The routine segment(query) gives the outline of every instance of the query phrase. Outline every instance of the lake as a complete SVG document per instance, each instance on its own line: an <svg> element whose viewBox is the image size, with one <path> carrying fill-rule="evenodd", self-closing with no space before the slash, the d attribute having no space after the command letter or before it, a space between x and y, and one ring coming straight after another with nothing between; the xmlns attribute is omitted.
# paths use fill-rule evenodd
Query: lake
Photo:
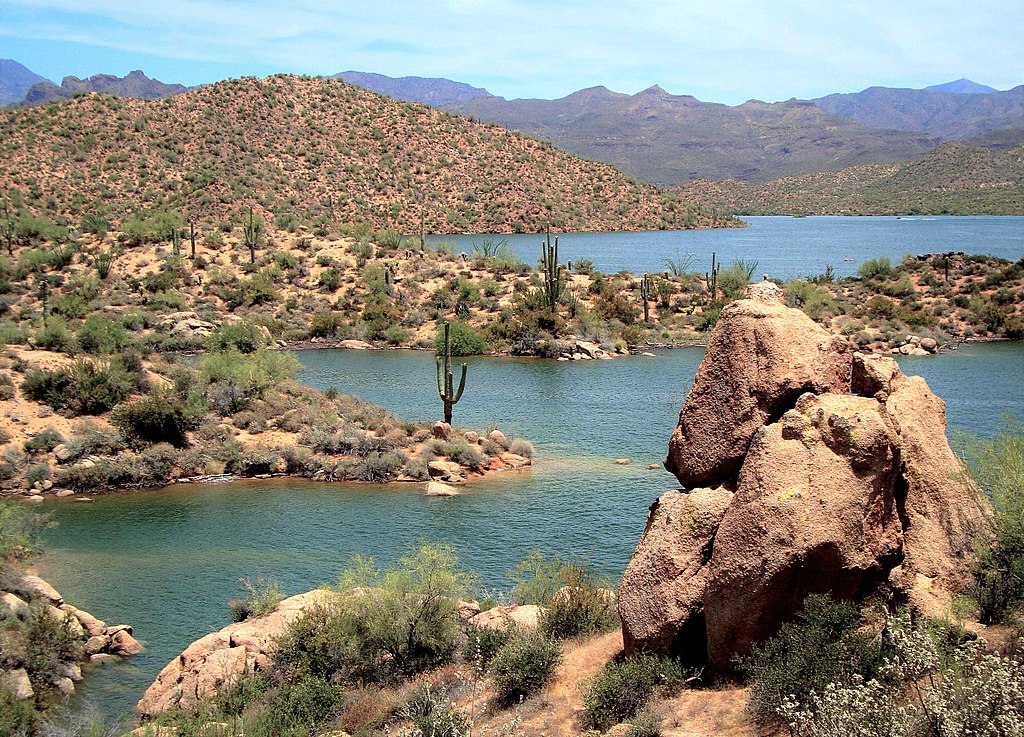
<svg viewBox="0 0 1024 737"><path fill-rule="evenodd" d="M726 267L736 258L759 262L755 275L766 273L772 278L786 279L819 275L831 264L837 277L853 276L859 264L868 259L886 255L896 264L905 254L933 253L953 251L997 256L1013 260L1024 258L1024 216L979 216L851 217L829 216L798 218L779 216L744 217L750 228L732 229L564 234L559 239L559 260L591 259L596 269L609 274L623 270L658 273L667 269L662 258L670 258L681 264L692 253L693 262L686 270L702 273L709 269L712 251ZM456 252L473 253L473 242L508 240L508 244L522 260L531 265L538 262L543 236L537 234L430 236L427 242L449 242Z"/></svg>
<svg viewBox="0 0 1024 737"><path fill-rule="evenodd" d="M196 638L228 623L227 600L246 593L239 579L274 578L291 594L334 579L353 553L369 554L388 564L420 540L441 540L455 546L465 567L479 575L482 587L496 592L509 588L507 573L531 548L579 558L613 579L621 574L642 531L649 504L676 481L659 466L703 351L696 348L605 361L569 362L507 358L469 358L467 389L454 411L455 423L481 431L496 427L535 443L535 469L475 484L462 496L450 499L424 498L420 485L317 484L289 479L102 495L89 504L55 500L42 505L59 525L46 532L40 570L73 603L108 621L130 621L148 650L130 661L92 673L77 691L76 706L91 702L107 713L128 713L162 666ZM838 276L852 274L861 261L884 254L897 261L906 252L962 250L1017 259L1024 256L1024 217L920 218L757 218L748 229L566 235L561 241L561 259L591 258L600 271L662 271L661 258L697 253L692 270L708 269L712 250L727 264L736 257L760 261L759 271L778 276L814 275L832 263ZM1002 414L1024 421L1024 345L1017 343L974 344L936 357L900 359L905 371L922 375L947 403L950 427L988 436L1000 426ZM436 420L439 414L433 355L420 352L301 351L302 380L321 388L332 387L377 403L409 420ZM510 245L530 264L537 260L540 236L510 236ZM466 236L454 239L458 248L471 252L474 237ZM618 457L630 458L631 465L615 465Z"/></svg>

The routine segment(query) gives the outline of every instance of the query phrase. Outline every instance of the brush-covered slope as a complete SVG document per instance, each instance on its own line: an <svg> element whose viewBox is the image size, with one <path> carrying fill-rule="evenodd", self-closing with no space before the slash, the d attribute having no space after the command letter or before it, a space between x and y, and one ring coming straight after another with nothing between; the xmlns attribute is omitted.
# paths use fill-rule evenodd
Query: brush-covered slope
<svg viewBox="0 0 1024 737"><path fill-rule="evenodd" d="M260 80L249 78L227 81L154 102L90 95L43 107L3 111L0 115L0 180L19 192L30 210L62 213L75 219L94 211L115 220L138 208L174 208L198 218L227 217L250 203L281 225L300 220L324 223L362 221L416 233L422 221L430 232L537 231L549 226L565 230L616 230L721 226L729 222L688 208L678 198L629 179L607 165L584 160L527 137L416 104L398 102L336 80L278 76Z"/></svg>
<svg viewBox="0 0 1024 737"><path fill-rule="evenodd" d="M864 165L831 172L785 177L757 185L736 181L701 181L688 183L676 191L688 201L740 214L971 214L1024 215L1024 144L1004 152L966 146L957 141L942 145L918 160L889 165Z"/></svg>
<svg viewBox="0 0 1024 737"><path fill-rule="evenodd" d="M793 100L777 103L752 101L736 106L704 102L687 95L671 95L657 85L632 96L598 87L582 90L557 100L508 100L484 96L456 106L457 111L537 136L574 153L608 162L640 179L662 185L673 185L700 178L731 178L755 182L790 174L833 169L854 164L897 161L921 155L939 141L929 136L888 130L869 129L856 122L825 113L812 103Z"/></svg>

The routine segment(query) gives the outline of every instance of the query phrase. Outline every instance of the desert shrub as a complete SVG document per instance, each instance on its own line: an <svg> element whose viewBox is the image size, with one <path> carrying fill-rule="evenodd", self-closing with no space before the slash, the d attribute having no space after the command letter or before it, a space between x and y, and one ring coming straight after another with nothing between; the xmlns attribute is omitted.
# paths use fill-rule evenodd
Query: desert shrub
<svg viewBox="0 0 1024 737"><path fill-rule="evenodd" d="M491 663L491 674L499 703L506 706L515 704L541 690L553 676L562 659L561 647L558 641L540 632L534 632L513 639L498 650Z"/></svg>
<svg viewBox="0 0 1024 737"><path fill-rule="evenodd" d="M379 570L371 559L357 556L339 578L340 596L333 603L311 609L296 621L281 640L274 664L290 677L305 674L352 683L362 681L379 683L400 680L450 661L455 651L458 629L458 618L455 602L467 589L471 582L468 576L458 570L454 552L447 546L425 544L401 558L394 568Z"/></svg>
<svg viewBox="0 0 1024 737"><path fill-rule="evenodd" d="M221 351L234 350L244 354L250 354L267 346L269 339L258 324L243 320L236 322L223 324L207 338L206 343L207 349L211 351Z"/></svg>
<svg viewBox="0 0 1024 737"><path fill-rule="evenodd" d="M386 453L372 452L366 455L352 470L352 476L358 480L381 483L393 480L405 465L406 458L404 454L398 451L391 451Z"/></svg>
<svg viewBox="0 0 1024 737"><path fill-rule="evenodd" d="M892 275L893 271L893 266L891 261L887 256L882 256L877 258L869 259L861 264L858 268L858 274L865 279L885 279Z"/></svg>
<svg viewBox="0 0 1024 737"><path fill-rule="evenodd" d="M540 628L551 636L564 639L614 629L620 624L614 604L614 596L609 588L600 586L597 580L580 564L568 564L560 573L560 578L566 582L556 593L540 621Z"/></svg>
<svg viewBox="0 0 1024 737"><path fill-rule="evenodd" d="M58 316L52 314L47 320L43 328L34 335L34 342L37 347L58 352L67 351L73 346L74 338L68 328L65 320Z"/></svg>
<svg viewBox="0 0 1024 737"><path fill-rule="evenodd" d="M28 737L37 734L39 715L32 701L26 701L18 700L10 690L0 688L0 734L7 735L11 737Z"/></svg>
<svg viewBox="0 0 1024 737"><path fill-rule="evenodd" d="M830 290L810 281L799 279L786 284L785 289L786 302L788 306L801 308L809 317L815 320L819 320L826 316L837 307L836 303Z"/></svg>
<svg viewBox="0 0 1024 737"><path fill-rule="evenodd" d="M247 400L262 398L270 388L294 377L298 367L298 362L293 353L280 351L260 350L250 354L243 354L233 350L206 355L199 363L199 374L204 383L210 385L216 384L234 389Z"/></svg>
<svg viewBox="0 0 1024 737"><path fill-rule="evenodd" d="M228 603L228 607L232 614L234 621L239 622L254 617L266 615L273 611L284 598L283 594L277 581L270 579L257 578L255 582L242 578L241 582L248 592L246 596L232 599Z"/></svg>
<svg viewBox="0 0 1024 737"><path fill-rule="evenodd" d="M28 398L45 403L54 409L72 416L101 414L110 410L131 392L135 384L133 379L116 361L105 364L81 359L68 367L54 371L31 371L21 385L22 391Z"/></svg>
<svg viewBox="0 0 1024 737"><path fill-rule="evenodd" d="M628 727L624 732L623 737L661 737L661 733L657 717L653 714L649 712L643 712L628 722Z"/></svg>
<svg viewBox="0 0 1024 737"><path fill-rule="evenodd" d="M603 318L609 320L615 319L626 325L631 325L639 319L641 313L640 308L627 298L621 291L609 290L599 294L594 302L594 311Z"/></svg>
<svg viewBox="0 0 1024 737"><path fill-rule="evenodd" d="M521 438L515 438L510 442L508 450L512 453L518 455L528 458L532 458L533 452L533 445L528 440Z"/></svg>
<svg viewBox="0 0 1024 737"><path fill-rule="evenodd" d="M126 328L120 323L99 315L92 315L87 317L76 333L76 339L79 347L83 352L91 354L111 354L120 352L133 343L133 338Z"/></svg>
<svg viewBox="0 0 1024 737"><path fill-rule="evenodd" d="M463 649L463 660L474 664L483 670L487 669L498 651L514 637L516 633L512 630L497 630L486 627L474 627L467 634L467 641Z"/></svg>
<svg viewBox="0 0 1024 737"><path fill-rule="evenodd" d="M757 263L748 264L738 258L731 266L719 270L717 278L717 288L722 294L725 301L732 301L742 296L743 289L749 284L753 274L752 269L756 269Z"/></svg>
<svg viewBox="0 0 1024 737"><path fill-rule="evenodd" d="M750 708L757 716L777 718L783 716L783 703L788 697L805 704L813 692L821 693L829 683L847 681L857 674L868 680L879 675L882 654L879 645L872 642L865 634L858 632L859 614L854 605L835 601L826 596L812 595L807 597L797 618L783 624L777 635L753 647L748 655L739 661L740 667L751 677Z"/></svg>
<svg viewBox="0 0 1024 737"><path fill-rule="evenodd" d="M34 687L45 690L52 687L61 673L63 661L76 660L81 656L84 642L71 632L69 619L58 620L49 614L46 605L33 607L31 615L26 623L25 640L27 644L24 666Z"/></svg>
<svg viewBox="0 0 1024 737"><path fill-rule="evenodd" d="M344 330L345 324L344 319L340 313L329 310L324 310L313 315L310 325L309 332L309 337L335 337Z"/></svg>
<svg viewBox="0 0 1024 737"><path fill-rule="evenodd" d="M37 533L45 522L45 517L19 504L0 500L0 568L7 564L26 558L36 552Z"/></svg>
<svg viewBox="0 0 1024 737"><path fill-rule="evenodd" d="M128 245L135 246L147 243L158 243L170 240L172 232L180 228L185 224L181 214L160 210L137 212L124 220L121 225L121 231L122 237Z"/></svg>
<svg viewBox="0 0 1024 737"><path fill-rule="evenodd" d="M14 399L16 394L14 383L11 377L5 373L0 373L0 401L8 401Z"/></svg>
<svg viewBox="0 0 1024 737"><path fill-rule="evenodd" d="M583 721L586 727L602 731L633 717L637 716L658 691L668 691L679 688L685 680L684 671L677 661L651 655L639 655L608 663L603 671L594 676L587 685L583 695L584 712Z"/></svg>
<svg viewBox="0 0 1024 737"><path fill-rule="evenodd" d="M61 434L52 428L47 428L25 442L23 447L25 451L31 453L42 452L47 453L51 451L58 445L65 441Z"/></svg>
<svg viewBox="0 0 1024 737"><path fill-rule="evenodd" d="M450 460L463 466L473 469L478 469L487 462L487 458L477 445L470 444L464 441L458 441L447 444L445 451Z"/></svg>
<svg viewBox="0 0 1024 737"><path fill-rule="evenodd" d="M418 688L402 707L401 716L410 721L422 737L464 737L470 733L470 723L465 713L458 708L444 689L433 689L429 683Z"/></svg>
<svg viewBox="0 0 1024 737"><path fill-rule="evenodd" d="M188 443L187 431L196 425L198 418L191 413L178 395L168 390L158 389L143 398L121 404L115 408L111 416L111 421L129 444L138 445L166 442L177 448L185 447Z"/></svg>
<svg viewBox="0 0 1024 737"><path fill-rule="evenodd" d="M703 311L697 315L694 324L694 328L700 332L706 332L712 330L715 326L721 313L721 307L716 307L703 308Z"/></svg>
<svg viewBox="0 0 1024 737"><path fill-rule="evenodd" d="M319 276L318 281L320 289L330 292L336 291L340 285L341 281L341 273L336 267L332 267L322 270Z"/></svg>
<svg viewBox="0 0 1024 737"><path fill-rule="evenodd" d="M269 693L266 712L250 723L246 733L252 737L295 737L316 733L316 728L334 716L340 708L344 694L341 687L315 677L306 677L293 682L285 684Z"/></svg>
<svg viewBox="0 0 1024 737"><path fill-rule="evenodd" d="M991 499L994 512L987 520L978 540L973 593L981 608L982 620L987 623L1005 621L1024 604L1024 429L1016 424L1009 424L990 439L983 440L963 435L957 442L958 449L972 476Z"/></svg>

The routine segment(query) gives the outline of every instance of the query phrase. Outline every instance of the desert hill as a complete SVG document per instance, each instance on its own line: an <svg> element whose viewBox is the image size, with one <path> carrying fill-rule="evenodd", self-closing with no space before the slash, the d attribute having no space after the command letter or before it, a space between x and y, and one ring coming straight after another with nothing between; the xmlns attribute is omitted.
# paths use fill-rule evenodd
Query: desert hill
<svg viewBox="0 0 1024 737"><path fill-rule="evenodd" d="M1024 144L1007 151L995 151L949 141L917 160L892 164L874 164L851 167L837 171L786 177L755 185L737 181L694 181L675 190L688 201L740 214L809 214L1024 214Z"/></svg>
<svg viewBox="0 0 1024 737"><path fill-rule="evenodd" d="M261 80L250 78L227 81L154 102L89 94L56 105L8 110L0 114L0 137L4 141L0 176L30 211L56 213L77 220L89 213L116 220L140 208L183 210L189 217L225 219L250 204L281 228L301 220L321 225L337 222L365 221L406 231L454 232L537 231L549 226L565 230L602 230L710 227L730 224L713 215L688 209L678 198L627 178L609 166L572 156L534 139L415 104L398 102L339 81L280 75Z"/></svg>

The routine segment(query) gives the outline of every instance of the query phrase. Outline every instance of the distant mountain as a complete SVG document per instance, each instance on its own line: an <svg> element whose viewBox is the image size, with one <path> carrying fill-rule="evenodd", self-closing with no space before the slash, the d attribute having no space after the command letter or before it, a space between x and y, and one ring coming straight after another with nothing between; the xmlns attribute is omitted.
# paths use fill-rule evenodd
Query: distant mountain
<svg viewBox="0 0 1024 737"><path fill-rule="evenodd" d="M925 133L947 140L962 139L980 135L992 130L1024 124L1024 85L1005 91L979 92L972 94L931 89L922 90L874 87L853 94L834 94L812 101L821 109L832 114L851 118L866 126Z"/></svg>
<svg viewBox="0 0 1024 737"><path fill-rule="evenodd" d="M0 59L0 107L21 102L25 97L31 87L37 83L48 82L46 78L31 71L17 61L5 59Z"/></svg>
<svg viewBox="0 0 1024 737"><path fill-rule="evenodd" d="M414 234L423 223L429 233L541 232L547 226L567 231L666 229L739 225L735 222L693 209L676 197L631 179L609 166L567 154L546 143L414 103L399 102L337 80L279 75L263 79L244 78L217 83L160 101L120 99L105 95L83 95L57 105L0 110L0 181L8 182L32 213L79 218L88 211L116 220L142 208L182 210L204 221L225 222L252 205L271 222L328 225L361 221Z"/></svg>
<svg viewBox="0 0 1024 737"><path fill-rule="evenodd" d="M71 98L76 94L93 92L140 99L159 99L182 93L190 89L180 84L166 84L154 79L148 78L142 71L136 70L123 77L105 74L98 74L83 80L73 76L66 76L59 87L51 82L44 81L32 86L24 97L24 105L39 105L57 100Z"/></svg>
<svg viewBox="0 0 1024 737"><path fill-rule="evenodd" d="M941 84L929 86L923 89L929 90L962 94L981 94L994 92L998 91L994 88L974 82L965 78L962 78L958 80Z"/></svg>
<svg viewBox="0 0 1024 737"><path fill-rule="evenodd" d="M487 90L443 78L428 78L413 76L395 78L373 73L353 71L347 71L328 77L343 80L349 83L396 99L420 103L443 108L454 106L479 97L493 97Z"/></svg>
<svg viewBox="0 0 1024 737"><path fill-rule="evenodd" d="M919 159L895 164L876 164L853 167L831 172L786 177L755 185L737 181L694 181L673 190L687 201L733 213L757 215L962 214L1024 215L1024 144L1004 152L968 146L957 141L943 144Z"/></svg>
<svg viewBox="0 0 1024 737"><path fill-rule="evenodd" d="M493 122L549 141L570 152L609 163L644 181L664 186L701 178L733 178L756 183L789 174L830 170L861 163L892 162L920 156L940 141L929 135L870 129L854 121L825 113L812 103L794 100L777 103L751 101L735 107L700 101L689 95L672 95L656 85L634 95L620 94L601 87L586 88L558 100L478 98L448 108L486 122Z"/></svg>

